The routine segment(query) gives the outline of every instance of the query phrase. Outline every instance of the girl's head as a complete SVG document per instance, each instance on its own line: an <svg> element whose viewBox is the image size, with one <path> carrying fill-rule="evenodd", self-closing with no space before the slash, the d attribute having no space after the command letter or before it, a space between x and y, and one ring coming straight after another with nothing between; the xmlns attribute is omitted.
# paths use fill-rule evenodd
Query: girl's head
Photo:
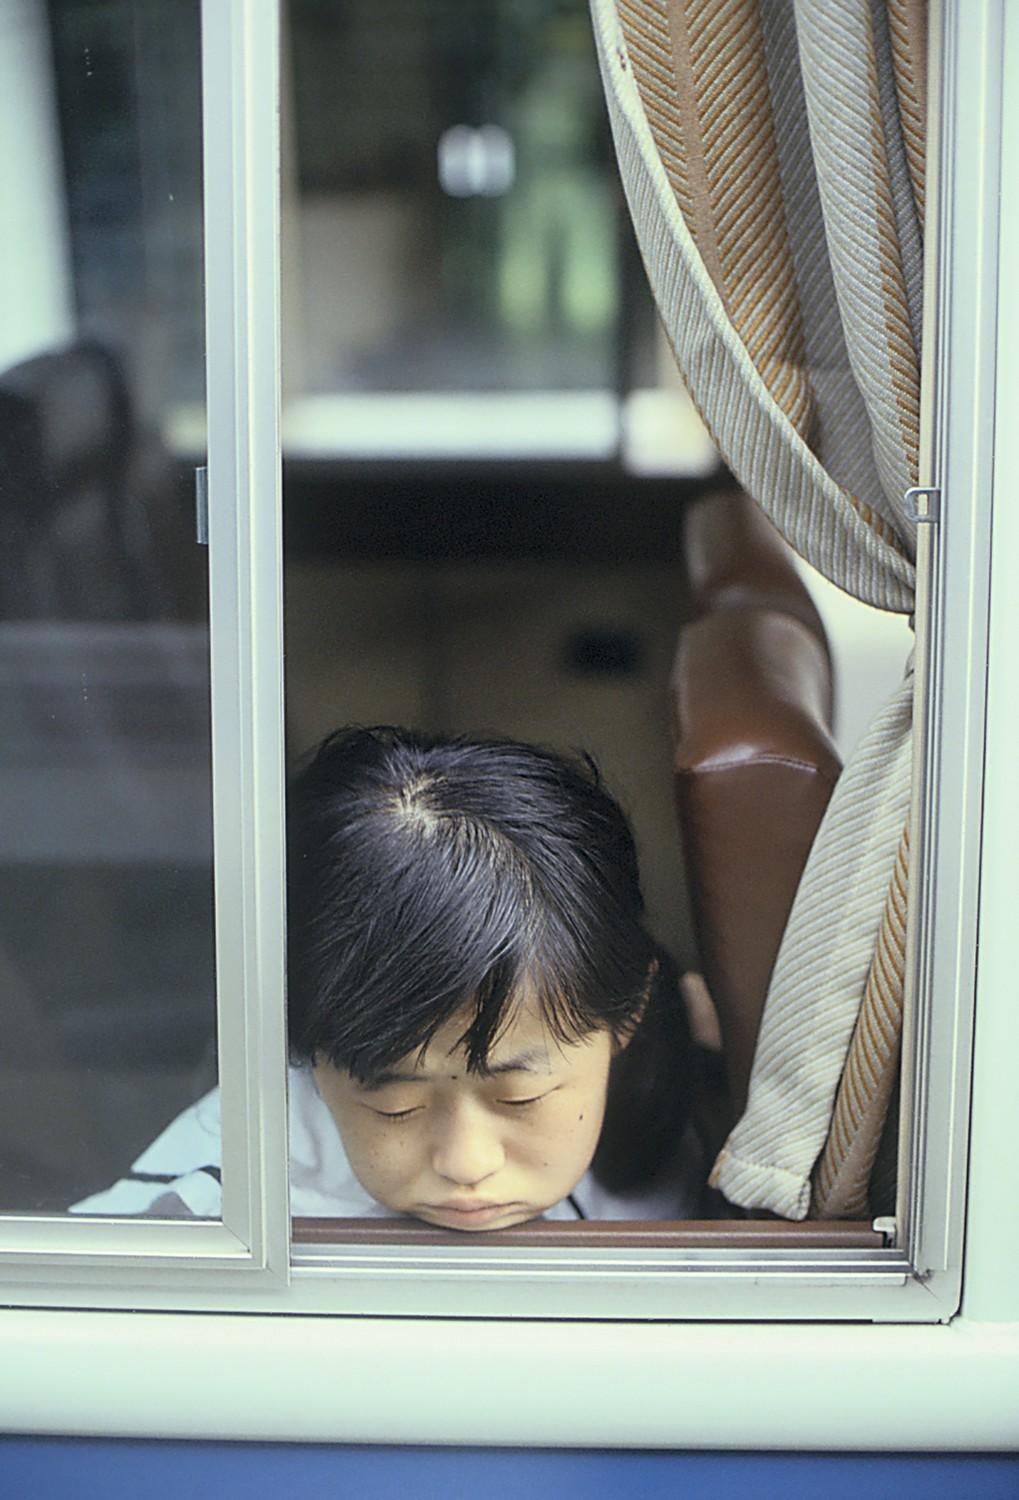
<svg viewBox="0 0 1019 1500"><path fill-rule="evenodd" d="M518 742L431 738L392 728L340 730L325 741L294 781L291 810L289 1029L294 1056L313 1064L320 1091L333 1113L355 1172L368 1192L388 1207L457 1228L499 1227L537 1215L567 1194L589 1167L601 1137L611 1070L643 1019L658 967L655 946L645 930L634 843L626 820L590 766Z"/></svg>

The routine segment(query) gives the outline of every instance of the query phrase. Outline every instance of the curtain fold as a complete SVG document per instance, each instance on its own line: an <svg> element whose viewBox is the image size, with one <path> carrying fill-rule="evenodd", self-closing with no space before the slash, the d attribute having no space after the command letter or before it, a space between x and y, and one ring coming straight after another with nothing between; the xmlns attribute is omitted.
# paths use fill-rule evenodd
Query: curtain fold
<svg viewBox="0 0 1019 1500"><path fill-rule="evenodd" d="M905 492L917 482L920 386L925 8L915 0L591 0L595 33L622 180L662 321L691 394L729 467L799 553L840 587L881 610L913 611L915 531ZM902 687L877 718L843 773L804 873L769 989L746 1109L717 1161L712 1179L734 1203L790 1216L867 1211L866 1183L894 1082L903 978L896 956L905 917L905 844L910 789L912 679L908 670Z"/></svg>

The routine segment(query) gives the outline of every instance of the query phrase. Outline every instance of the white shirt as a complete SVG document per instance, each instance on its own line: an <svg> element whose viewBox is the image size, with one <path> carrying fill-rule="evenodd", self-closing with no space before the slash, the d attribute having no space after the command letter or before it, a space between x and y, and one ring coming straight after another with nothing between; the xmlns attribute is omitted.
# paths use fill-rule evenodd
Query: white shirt
<svg viewBox="0 0 1019 1500"><path fill-rule="evenodd" d="M128 1176L72 1206L73 1213L126 1216L150 1213L163 1217L219 1218L222 1210L219 1089L215 1089L179 1115L135 1161ZM292 1066L289 1070L289 1102L291 1213L294 1217L400 1217L371 1197L354 1176L333 1118L318 1092L311 1067ZM569 1196L544 1212L548 1220L631 1220L679 1219L695 1217L700 1172L696 1145L688 1131L677 1167L649 1186L622 1193L609 1193L588 1171Z"/></svg>

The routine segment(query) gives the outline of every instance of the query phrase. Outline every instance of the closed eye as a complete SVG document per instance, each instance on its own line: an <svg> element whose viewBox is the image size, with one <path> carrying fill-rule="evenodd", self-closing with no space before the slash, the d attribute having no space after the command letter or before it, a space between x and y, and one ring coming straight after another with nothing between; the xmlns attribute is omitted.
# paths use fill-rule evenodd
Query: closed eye
<svg viewBox="0 0 1019 1500"><path fill-rule="evenodd" d="M551 1091L547 1091L541 1094L521 1099L505 1099L497 1101L501 1104L513 1108L521 1108L535 1104L546 1097Z"/></svg>
<svg viewBox="0 0 1019 1500"><path fill-rule="evenodd" d="M396 1111L386 1111L372 1107L372 1112L383 1119L394 1120L401 1120L419 1112L420 1106Z"/></svg>

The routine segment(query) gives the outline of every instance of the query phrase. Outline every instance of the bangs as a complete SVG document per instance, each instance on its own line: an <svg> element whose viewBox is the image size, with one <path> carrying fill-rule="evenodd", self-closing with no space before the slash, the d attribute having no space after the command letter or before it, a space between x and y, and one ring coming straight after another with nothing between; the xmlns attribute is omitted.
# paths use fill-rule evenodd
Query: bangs
<svg viewBox="0 0 1019 1500"><path fill-rule="evenodd" d="M471 1013L471 1021L457 1040L457 1047L464 1049L468 1072L483 1073L491 1053L524 1004L532 1000L550 1037L558 1044L565 1045L578 1041L599 1027L601 1022L587 1013L579 997L571 992L564 976L555 976L548 965L537 960L528 967L517 969L509 976L499 964L493 967L473 994L467 997L464 1008Z"/></svg>
<svg viewBox="0 0 1019 1500"><path fill-rule="evenodd" d="M350 1073L363 1086L371 1087L378 1079L412 1057L416 1063L439 1031L460 1015L467 1021L452 1050L463 1050L468 1073L485 1074L491 1054L524 1005L533 1002L551 1039L558 1045L568 1045L584 1038L603 1024L598 1015L590 1015L580 1001L561 984L553 982L547 968L537 964L518 963L507 957L496 961L477 984L438 1002L432 991L419 989L403 1006L393 1006L405 1014L408 1023L345 1056L328 1055L328 1061ZM413 1025L414 1013L421 1015L421 1025Z"/></svg>

